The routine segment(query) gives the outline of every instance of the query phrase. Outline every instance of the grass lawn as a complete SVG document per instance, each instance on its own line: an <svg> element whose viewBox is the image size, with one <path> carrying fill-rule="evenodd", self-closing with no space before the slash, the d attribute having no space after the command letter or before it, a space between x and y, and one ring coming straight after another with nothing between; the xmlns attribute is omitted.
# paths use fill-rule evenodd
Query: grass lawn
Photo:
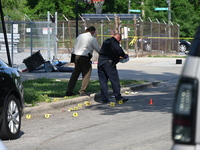
<svg viewBox="0 0 200 150"><path fill-rule="evenodd" d="M68 83L68 80L49 79L47 78L38 78L40 79L28 80L27 80L23 82L24 90L24 94L25 102L26 104L30 104L33 106L40 102L49 102L67 99L69 98L78 97L78 93L79 90L81 85L81 81L77 81L77 82L76 86L74 90L74 94L77 94L77 95L69 97L66 97L65 94ZM89 87L88 85L87 92L93 93L100 92L100 88L99 81L97 80L90 80ZM142 84L146 82L145 81L127 80L121 80L120 83L122 87L126 86ZM108 84L110 89L111 89L111 86L110 81Z"/></svg>

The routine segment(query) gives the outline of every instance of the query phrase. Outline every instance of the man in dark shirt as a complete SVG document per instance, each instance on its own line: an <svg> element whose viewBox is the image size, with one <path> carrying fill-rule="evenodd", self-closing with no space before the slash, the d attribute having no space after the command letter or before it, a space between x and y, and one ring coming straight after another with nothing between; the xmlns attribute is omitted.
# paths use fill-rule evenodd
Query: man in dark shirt
<svg viewBox="0 0 200 150"><path fill-rule="evenodd" d="M128 99L123 98L120 93L121 88L120 86L118 72L116 68L116 65L119 61L120 57L125 58L129 57L127 56L129 55L125 54L119 42L121 41L121 34L116 33L113 37L112 37L105 40L102 45L101 49L99 53L98 64L98 75L101 89L102 101L104 103L109 103L108 96L108 79L110 80L115 98L117 103L121 100L124 102L128 101Z"/></svg>

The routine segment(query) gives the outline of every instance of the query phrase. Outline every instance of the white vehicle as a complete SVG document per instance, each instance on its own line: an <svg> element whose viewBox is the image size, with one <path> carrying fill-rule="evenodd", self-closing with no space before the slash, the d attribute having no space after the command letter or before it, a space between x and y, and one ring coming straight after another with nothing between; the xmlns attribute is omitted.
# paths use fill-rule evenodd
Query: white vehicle
<svg viewBox="0 0 200 150"><path fill-rule="evenodd" d="M185 62L177 87L173 110L172 131L172 139L174 143L172 147L172 150L200 150L200 26L198 30L190 48L190 50Z"/></svg>
<svg viewBox="0 0 200 150"><path fill-rule="evenodd" d="M5 146L1 140L0 141L0 150L7 150Z"/></svg>

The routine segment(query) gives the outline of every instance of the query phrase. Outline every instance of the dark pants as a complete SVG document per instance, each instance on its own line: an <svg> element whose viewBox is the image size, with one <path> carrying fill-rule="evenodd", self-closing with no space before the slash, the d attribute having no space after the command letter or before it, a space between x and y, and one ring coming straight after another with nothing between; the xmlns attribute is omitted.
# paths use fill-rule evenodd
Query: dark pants
<svg viewBox="0 0 200 150"><path fill-rule="evenodd" d="M118 73L116 67L117 66L112 66L112 64L108 62L104 64L99 67L98 68L98 75L101 89L102 101L107 101L108 99L108 78L110 81L112 86L114 97L115 95L116 100L119 100L121 98L120 89L121 87L120 86Z"/></svg>
<svg viewBox="0 0 200 150"><path fill-rule="evenodd" d="M79 77L80 73L82 73L82 81L81 90L80 88L79 93L81 93L85 92L86 88L87 88L89 83L92 70L91 64L89 58L86 56L80 56L76 55L75 58L75 67L73 72L71 76L69 81L68 86L67 92L73 92L74 89L77 81Z"/></svg>

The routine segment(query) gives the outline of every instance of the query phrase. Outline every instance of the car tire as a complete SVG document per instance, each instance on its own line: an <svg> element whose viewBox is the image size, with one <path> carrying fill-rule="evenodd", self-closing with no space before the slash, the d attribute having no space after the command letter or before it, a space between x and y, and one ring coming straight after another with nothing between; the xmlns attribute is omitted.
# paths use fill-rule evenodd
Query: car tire
<svg viewBox="0 0 200 150"><path fill-rule="evenodd" d="M1 140L2 139L14 139L18 138L20 132L21 124L21 112L20 103L14 95L10 95L6 101L4 105L3 111L2 114L3 119L1 128L0 133Z"/></svg>
<svg viewBox="0 0 200 150"><path fill-rule="evenodd" d="M149 44L145 44L144 47L145 51L151 51L151 45Z"/></svg>
<svg viewBox="0 0 200 150"><path fill-rule="evenodd" d="M184 44L180 44L179 51L181 52L185 52L187 50L187 46Z"/></svg>

